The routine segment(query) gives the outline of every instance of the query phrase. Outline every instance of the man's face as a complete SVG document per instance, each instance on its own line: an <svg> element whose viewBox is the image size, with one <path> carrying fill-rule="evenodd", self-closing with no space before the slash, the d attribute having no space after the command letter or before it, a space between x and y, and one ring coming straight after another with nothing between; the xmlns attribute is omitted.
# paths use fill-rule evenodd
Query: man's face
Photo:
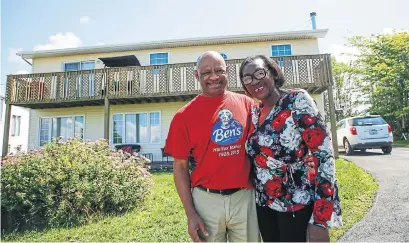
<svg viewBox="0 0 409 243"><path fill-rule="evenodd" d="M216 56L218 55L213 55L209 54L202 57L200 61L199 65L195 71L195 76L199 81L201 85L202 89L203 95L210 97L214 97L222 94L225 90L227 83L227 68L225 62L222 57Z"/></svg>

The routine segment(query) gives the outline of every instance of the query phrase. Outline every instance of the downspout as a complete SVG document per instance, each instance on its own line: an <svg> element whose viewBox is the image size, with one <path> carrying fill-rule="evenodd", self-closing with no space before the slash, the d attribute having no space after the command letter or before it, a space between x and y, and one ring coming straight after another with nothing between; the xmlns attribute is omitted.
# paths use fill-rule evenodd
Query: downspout
<svg viewBox="0 0 409 243"><path fill-rule="evenodd" d="M31 66L32 66L32 63L31 63L26 59L22 56L20 56L23 60Z"/></svg>

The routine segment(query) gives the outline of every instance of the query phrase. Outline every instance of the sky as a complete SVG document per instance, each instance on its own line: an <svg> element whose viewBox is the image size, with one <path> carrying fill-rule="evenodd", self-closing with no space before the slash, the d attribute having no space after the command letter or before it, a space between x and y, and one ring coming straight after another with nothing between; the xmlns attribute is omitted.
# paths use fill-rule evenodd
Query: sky
<svg viewBox="0 0 409 243"><path fill-rule="evenodd" d="M201 1L185 0L77 0L66 1L45 0L1 0L1 94L4 95L6 75L30 73L32 68L14 53L21 51L27 51L110 44L130 43L173 39L261 33L311 29L310 12L317 12L316 20L318 29L329 29L327 36L319 41L320 53L331 53L343 62L347 59L341 53L351 51L344 46L348 37L359 35L368 36L372 34L389 32L393 29L409 29L409 0L287 0L283 1L271 0L205 0Z"/></svg>

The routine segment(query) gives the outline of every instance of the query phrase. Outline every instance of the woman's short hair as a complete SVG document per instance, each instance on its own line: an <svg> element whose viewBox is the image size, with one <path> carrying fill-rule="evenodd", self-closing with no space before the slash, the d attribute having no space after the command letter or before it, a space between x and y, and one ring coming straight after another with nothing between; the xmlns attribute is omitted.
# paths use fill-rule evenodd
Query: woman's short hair
<svg viewBox="0 0 409 243"><path fill-rule="evenodd" d="M285 79L284 80L284 75L281 69L275 61L263 55L257 55L253 56L250 56L245 59L242 63L239 70L239 75L241 83L244 89L246 90L246 89L243 82L243 70L246 65L253 62L258 59L261 59L272 75L275 82L275 86L279 89L280 88L284 85Z"/></svg>

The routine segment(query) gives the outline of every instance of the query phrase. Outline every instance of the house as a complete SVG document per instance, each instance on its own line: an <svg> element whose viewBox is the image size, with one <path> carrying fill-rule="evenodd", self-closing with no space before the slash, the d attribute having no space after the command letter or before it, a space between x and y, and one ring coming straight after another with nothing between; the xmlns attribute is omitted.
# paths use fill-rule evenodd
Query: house
<svg viewBox="0 0 409 243"><path fill-rule="evenodd" d="M27 151L28 138L29 118L29 109L23 107L13 106L10 116L9 134L8 143L5 147L6 147L5 153L11 153L15 154L19 151L23 152ZM2 96L0 96L0 117L1 115L0 124L1 129L0 134L1 138L3 138L5 114L5 98ZM3 152L3 139L0 141L0 151Z"/></svg>
<svg viewBox="0 0 409 243"><path fill-rule="evenodd" d="M16 75L9 75L7 84L6 109L11 105L30 108L30 118L28 142L28 149L36 149L58 136L65 138L78 136L87 140L108 139L111 146L122 144L138 144L142 147L139 151L155 161L162 161L162 152L167 136L170 123L176 111L188 102L200 92L200 86L194 77L195 62L200 54L208 50L219 51L225 59L229 67L228 89L237 92L243 92L238 75L239 65L245 57L257 54L263 54L274 58L282 68L286 79L285 87L304 88L310 93L324 115L323 93L332 83L330 54L319 54L318 38L324 38L328 30L324 29L310 30L187 39L160 41L129 44L111 45L18 53L23 59L32 59L32 74Z"/></svg>

